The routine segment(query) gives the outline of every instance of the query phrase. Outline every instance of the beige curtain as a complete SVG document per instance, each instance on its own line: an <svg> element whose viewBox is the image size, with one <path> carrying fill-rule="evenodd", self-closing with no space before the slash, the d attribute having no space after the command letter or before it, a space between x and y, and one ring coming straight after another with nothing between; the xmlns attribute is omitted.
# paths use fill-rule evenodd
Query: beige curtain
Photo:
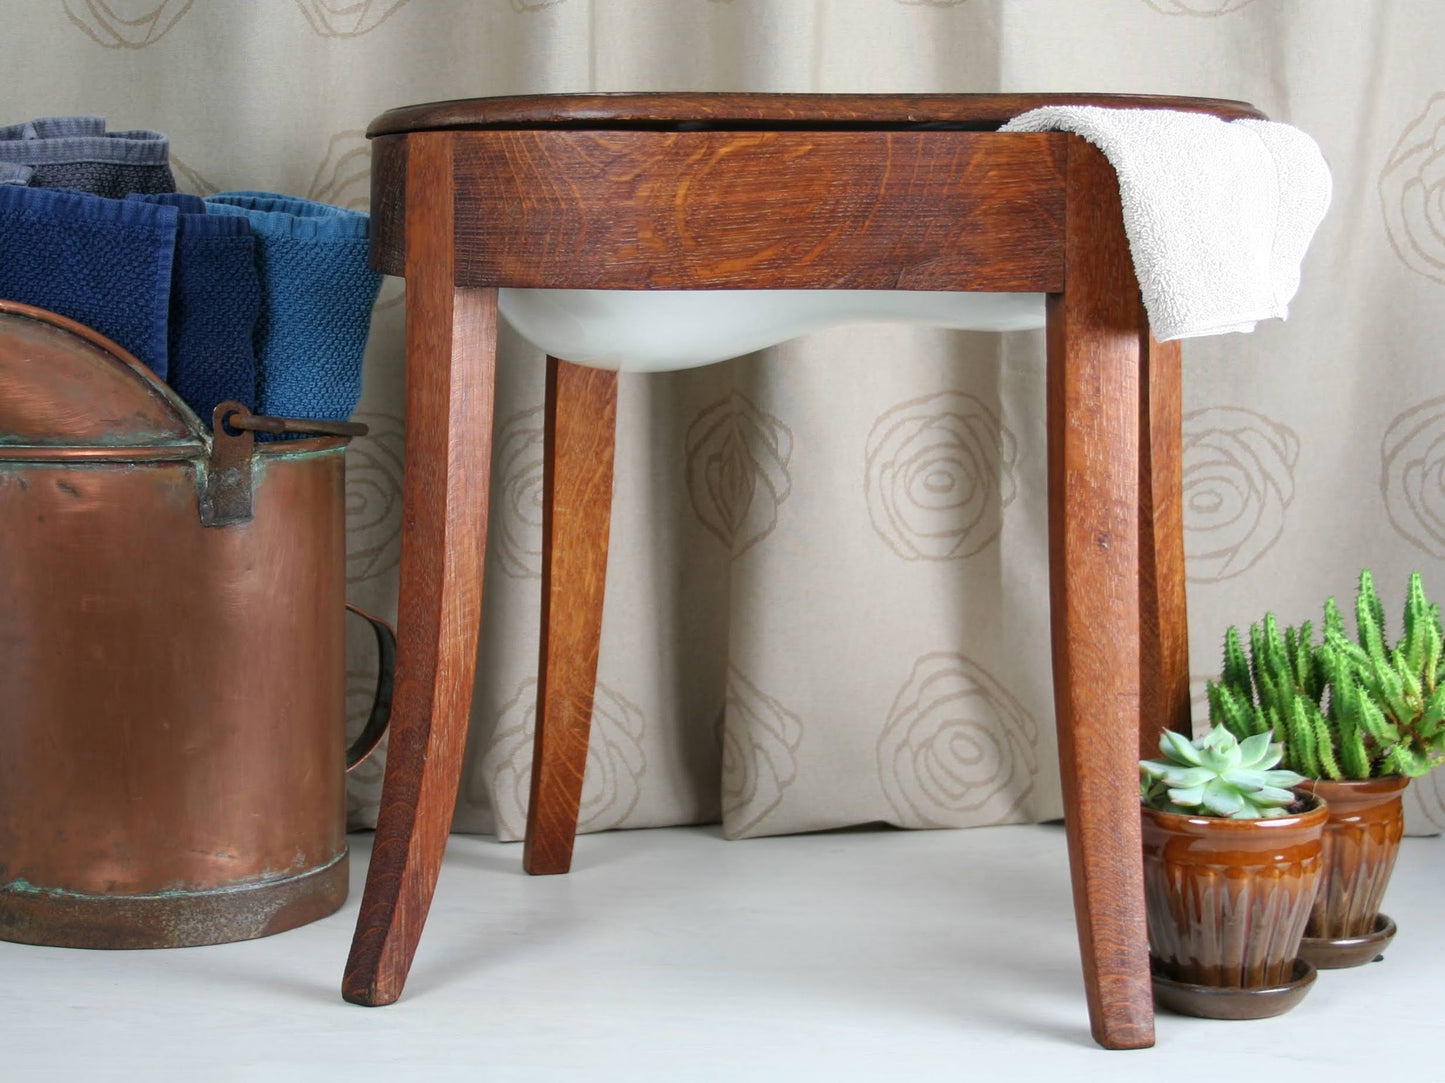
<svg viewBox="0 0 1445 1083"><path fill-rule="evenodd" d="M368 191L367 122L389 106L454 97L590 90L939 91L1093 90L1240 97L1316 136L1335 172L1335 203L1312 248L1290 321L1186 346L1186 523L1196 703L1228 623L1316 616L1326 594L1349 595L1360 566L1373 567L1395 611L1412 567L1445 598L1445 65L1445 4L1422 0L537 0L5 0L0 124L62 113L106 113L113 127L155 127L169 133L183 189L262 188L364 208ZM1054 817L1060 813L1047 636L1042 343L1039 334L993 336L884 325L833 330L707 370L622 379L612 553L583 831L720 820L734 837L883 821L909 827L963 826ZM483 642L456 827L516 839L523 828L534 700L539 596L542 357L514 335L502 334ZM360 415L373 429L349 456L349 575L353 601L394 613L402 467L402 284L390 281L378 305ZM1445 785L1425 780L1408 801L1414 830L1445 828ZM371 823L382 784L380 757L353 778L352 821ZM348 687L358 725L369 693L364 632L358 630Z"/></svg>

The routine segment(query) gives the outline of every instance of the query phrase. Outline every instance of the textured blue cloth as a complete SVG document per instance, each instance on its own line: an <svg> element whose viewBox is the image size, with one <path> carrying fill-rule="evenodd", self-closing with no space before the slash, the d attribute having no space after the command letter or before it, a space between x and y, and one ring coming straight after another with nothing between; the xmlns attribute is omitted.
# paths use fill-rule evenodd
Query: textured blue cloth
<svg viewBox="0 0 1445 1083"><path fill-rule="evenodd" d="M112 198L121 198L130 193L174 192L175 184L168 160L168 140L159 132L143 130L107 132L105 118L93 116L40 118L26 123L0 127L0 163L29 168L33 172L27 183L37 187L64 187Z"/></svg>
<svg viewBox="0 0 1445 1083"><path fill-rule="evenodd" d="M369 218L365 214L311 201L261 192L227 192L206 199L210 211L245 216L255 233L262 299L255 335L258 376L256 409L262 414L343 421L355 410L361 394L362 359L370 325L371 311L382 277L369 269Z"/></svg>
<svg viewBox="0 0 1445 1083"><path fill-rule="evenodd" d="M84 323L117 342L164 378L167 373L167 337L173 260L177 235L178 208L139 201L110 199L59 189L0 184L0 297L44 308Z"/></svg>
<svg viewBox="0 0 1445 1083"><path fill-rule="evenodd" d="M174 207L179 211L170 295L168 341L168 383L208 426L218 403L233 400L256 409L257 369L253 338L260 307L260 287L253 234L247 219L226 214L208 214L204 200L194 195L174 193L131 196L133 200Z"/></svg>

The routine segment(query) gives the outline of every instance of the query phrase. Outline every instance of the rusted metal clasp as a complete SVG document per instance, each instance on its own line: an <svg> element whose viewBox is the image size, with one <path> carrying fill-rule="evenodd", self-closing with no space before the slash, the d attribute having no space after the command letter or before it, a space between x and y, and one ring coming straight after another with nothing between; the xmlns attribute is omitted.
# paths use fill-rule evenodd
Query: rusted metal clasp
<svg viewBox="0 0 1445 1083"><path fill-rule="evenodd" d="M366 436L367 426L361 423L273 417L254 414L240 402L228 401L218 405L213 412L211 446L205 482L200 501L200 519L203 526L220 526L250 521L252 517L254 433L344 436Z"/></svg>

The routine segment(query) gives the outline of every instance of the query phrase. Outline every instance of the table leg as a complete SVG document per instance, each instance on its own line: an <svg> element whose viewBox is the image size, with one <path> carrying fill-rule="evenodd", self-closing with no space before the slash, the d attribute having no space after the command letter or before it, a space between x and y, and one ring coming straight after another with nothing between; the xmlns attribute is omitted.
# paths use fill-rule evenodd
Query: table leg
<svg viewBox="0 0 1445 1083"><path fill-rule="evenodd" d="M600 641L608 553L616 418L617 372L569 364L549 356L545 413L542 614L536 727L523 867L531 874L565 873L570 869L586 764Z"/></svg>
<svg viewBox="0 0 1445 1083"><path fill-rule="evenodd" d="M1182 424L1180 350L1179 342L1159 343L1146 333L1141 337L1139 538L1141 633L1141 704L1140 753L1143 758L1158 757L1160 732L1168 728L1191 736L1191 714L1182 497Z"/></svg>
<svg viewBox="0 0 1445 1083"><path fill-rule="evenodd" d="M407 417L396 690L384 785L368 878L343 983L344 999L366 1005L388 1004L400 996L431 902L450 827L465 746L480 618L488 504L496 341L496 290L453 287L451 137L413 136L409 146L407 230Z"/></svg>
<svg viewBox="0 0 1445 1083"><path fill-rule="evenodd" d="M1051 295L1048 304L1048 420L1050 572L1056 721L1074 899L1091 1025L1095 1039L1106 1048L1139 1048L1154 1044L1143 891L1137 760L1140 703L1139 448L1141 336L1147 334L1122 221L1116 177L1104 156L1079 138L1069 141L1064 293Z"/></svg>

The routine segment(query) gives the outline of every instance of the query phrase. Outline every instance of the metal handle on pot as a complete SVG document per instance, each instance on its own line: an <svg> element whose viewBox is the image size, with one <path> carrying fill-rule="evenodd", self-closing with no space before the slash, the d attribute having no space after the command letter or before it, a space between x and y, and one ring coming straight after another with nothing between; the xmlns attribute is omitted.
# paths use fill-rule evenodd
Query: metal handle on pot
<svg viewBox="0 0 1445 1083"><path fill-rule="evenodd" d="M337 422L255 415L244 405L235 401L225 401L216 406L212 415L212 430L204 491L199 502L200 522L207 527L225 526L251 521L253 492L252 459L256 433L344 437L365 436L368 426L354 422Z"/></svg>
<svg viewBox="0 0 1445 1083"><path fill-rule="evenodd" d="M378 652L378 674L375 694L368 719L361 732L348 749L346 768L349 772L362 763L374 752L388 729L392 706L396 650L395 632L388 623L348 602L346 608L367 620L375 633Z"/></svg>

